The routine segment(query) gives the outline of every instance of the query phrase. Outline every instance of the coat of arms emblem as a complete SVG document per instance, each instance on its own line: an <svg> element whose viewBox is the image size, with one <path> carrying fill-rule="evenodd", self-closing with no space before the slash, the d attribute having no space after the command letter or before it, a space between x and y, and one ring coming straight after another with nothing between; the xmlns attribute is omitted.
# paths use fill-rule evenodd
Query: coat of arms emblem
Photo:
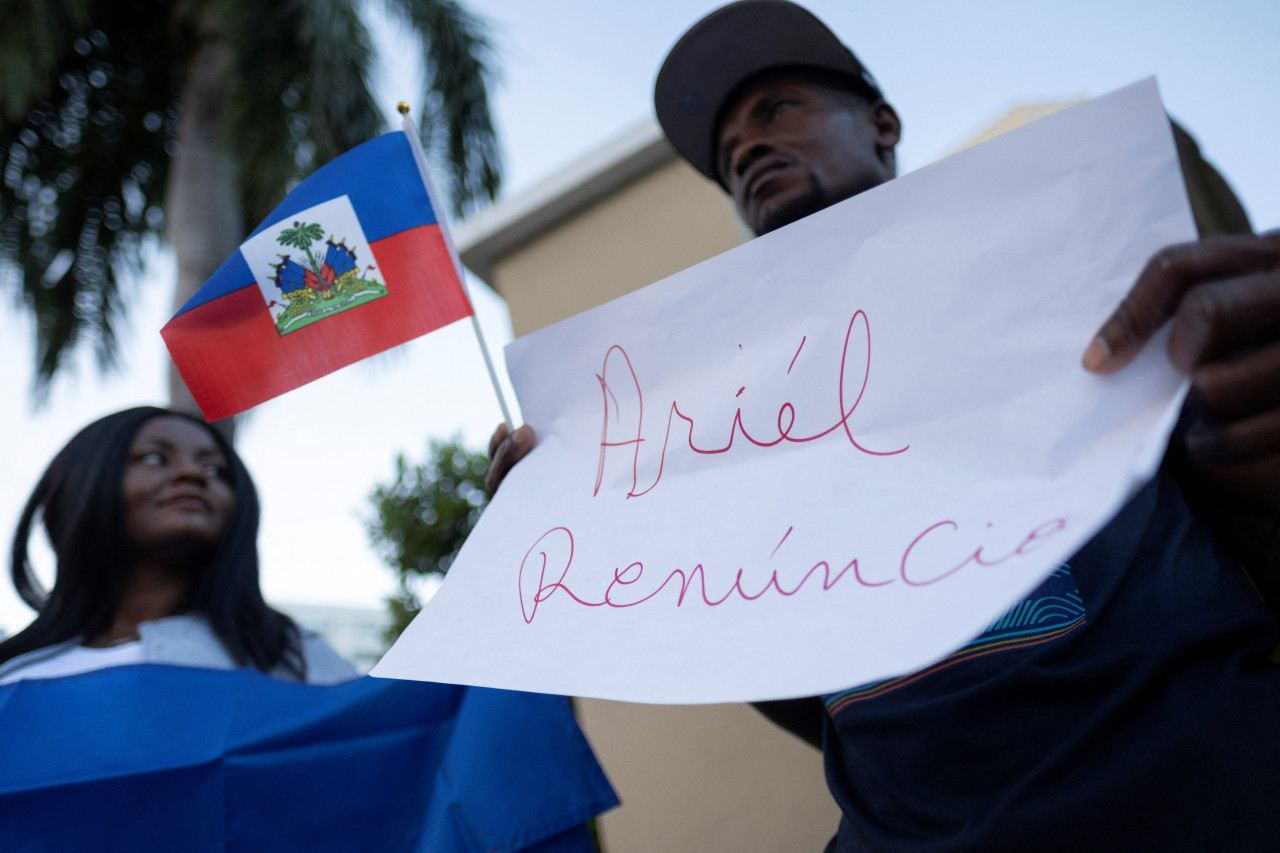
<svg viewBox="0 0 1280 853"><path fill-rule="evenodd" d="M374 265L369 265L362 271L358 263L356 250L346 245L345 239L334 242L333 235L326 235L320 224L295 221L292 227L286 228L277 235L277 243L301 250L302 256L296 259L288 254L281 254L279 263L275 264L274 283L288 306L276 319L277 330L282 335L333 314L386 295L386 287L374 277ZM324 238L324 252L312 252L311 245Z"/></svg>
<svg viewBox="0 0 1280 853"><path fill-rule="evenodd" d="M253 236L241 249L254 275L278 333L282 336L387 295L387 287L380 277L370 248L348 199L344 196L300 212L296 217L282 221Z"/></svg>

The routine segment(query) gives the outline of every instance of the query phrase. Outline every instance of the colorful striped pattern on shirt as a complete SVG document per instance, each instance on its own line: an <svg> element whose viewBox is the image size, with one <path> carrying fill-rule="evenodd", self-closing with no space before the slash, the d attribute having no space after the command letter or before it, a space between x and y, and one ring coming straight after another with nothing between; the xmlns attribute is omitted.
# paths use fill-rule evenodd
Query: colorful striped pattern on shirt
<svg viewBox="0 0 1280 853"><path fill-rule="evenodd" d="M852 704L880 696L920 680L932 674L971 660L1002 652L1042 645L1072 632L1086 623L1085 609L1068 567L1064 564L1027 598L1006 612L985 631L963 648L926 669L904 676L875 682L822 697L828 711L833 716Z"/></svg>

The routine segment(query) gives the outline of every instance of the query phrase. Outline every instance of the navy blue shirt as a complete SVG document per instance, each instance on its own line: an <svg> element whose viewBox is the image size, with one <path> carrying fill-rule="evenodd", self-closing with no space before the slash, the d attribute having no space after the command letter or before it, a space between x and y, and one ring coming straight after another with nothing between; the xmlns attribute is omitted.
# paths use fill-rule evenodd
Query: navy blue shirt
<svg viewBox="0 0 1280 853"><path fill-rule="evenodd" d="M830 788L845 815L829 851L1080 850L1280 850L1280 666L1266 662L1280 638L1280 630L1239 567L1217 550L1207 530L1192 517L1171 477L1163 471L1111 523L1029 597L964 649L921 673L826 696L824 751Z"/></svg>

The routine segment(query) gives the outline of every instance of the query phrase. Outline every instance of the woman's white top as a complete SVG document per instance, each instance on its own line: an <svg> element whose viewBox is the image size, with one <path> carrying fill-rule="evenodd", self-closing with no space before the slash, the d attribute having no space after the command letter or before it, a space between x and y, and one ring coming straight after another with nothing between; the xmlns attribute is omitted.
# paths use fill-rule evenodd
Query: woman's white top
<svg viewBox="0 0 1280 853"><path fill-rule="evenodd" d="M204 618L198 615L185 614L139 624L139 640L103 649L87 648L81 644L81 638L32 651L0 664L0 685L30 678L48 678L77 674L113 666L140 663L163 663L220 669L235 669L237 665ZM306 665L306 682L314 684L333 684L354 679L359 675L354 667L335 652L316 633L300 627L302 655ZM268 674L282 679L297 680L288 670L281 665Z"/></svg>
<svg viewBox="0 0 1280 853"><path fill-rule="evenodd" d="M50 678L78 674L103 668L144 662L142 641L137 640L105 648L93 648L80 645L72 646L52 656L33 663L0 678L0 685L24 679Z"/></svg>

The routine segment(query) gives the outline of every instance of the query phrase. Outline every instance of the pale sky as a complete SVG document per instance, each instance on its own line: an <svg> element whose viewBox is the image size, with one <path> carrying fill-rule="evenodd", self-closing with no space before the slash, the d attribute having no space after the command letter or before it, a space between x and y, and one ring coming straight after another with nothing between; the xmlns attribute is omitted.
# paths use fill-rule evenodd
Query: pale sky
<svg viewBox="0 0 1280 853"><path fill-rule="evenodd" d="M905 172L937 159L1015 105L1096 96L1155 73L1169 111L1197 137L1206 156L1228 177L1260 229L1280 227L1280 49L1280 5L1271 0L1223 0L1217 3L1074 0L1069 3L888 0L815 0L807 5L846 41L876 76L905 123L898 165ZM260 406L242 425L239 448L258 483L265 509L261 542L264 591L274 601L377 606L393 587L391 573L373 556L362 529L370 490L390 476L399 450L420 459L430 438L460 433L472 446L481 447L500 415L468 325L463 322ZM719 3L675 0L614 4L588 0L472 0L471 6L492 21L503 74L494 103L507 157L508 196L572 162L650 115L652 81L661 57L682 31ZM108 411L163 399L162 344L157 331L167 318L173 266L162 254L137 283L137 305L123 338L122 371L100 378L88 358L58 382L48 405L38 410L30 400L31 346L27 319L7 305L0 315L6 357L0 373L0 431L12 449L0 459L0 524L9 529L48 459L80 426ZM391 120L395 100L413 97L412 49L392 39L382 88ZM485 286L473 287L478 314L498 363L510 334L504 306ZM20 628L30 615L5 582L0 584L0 629Z"/></svg>

